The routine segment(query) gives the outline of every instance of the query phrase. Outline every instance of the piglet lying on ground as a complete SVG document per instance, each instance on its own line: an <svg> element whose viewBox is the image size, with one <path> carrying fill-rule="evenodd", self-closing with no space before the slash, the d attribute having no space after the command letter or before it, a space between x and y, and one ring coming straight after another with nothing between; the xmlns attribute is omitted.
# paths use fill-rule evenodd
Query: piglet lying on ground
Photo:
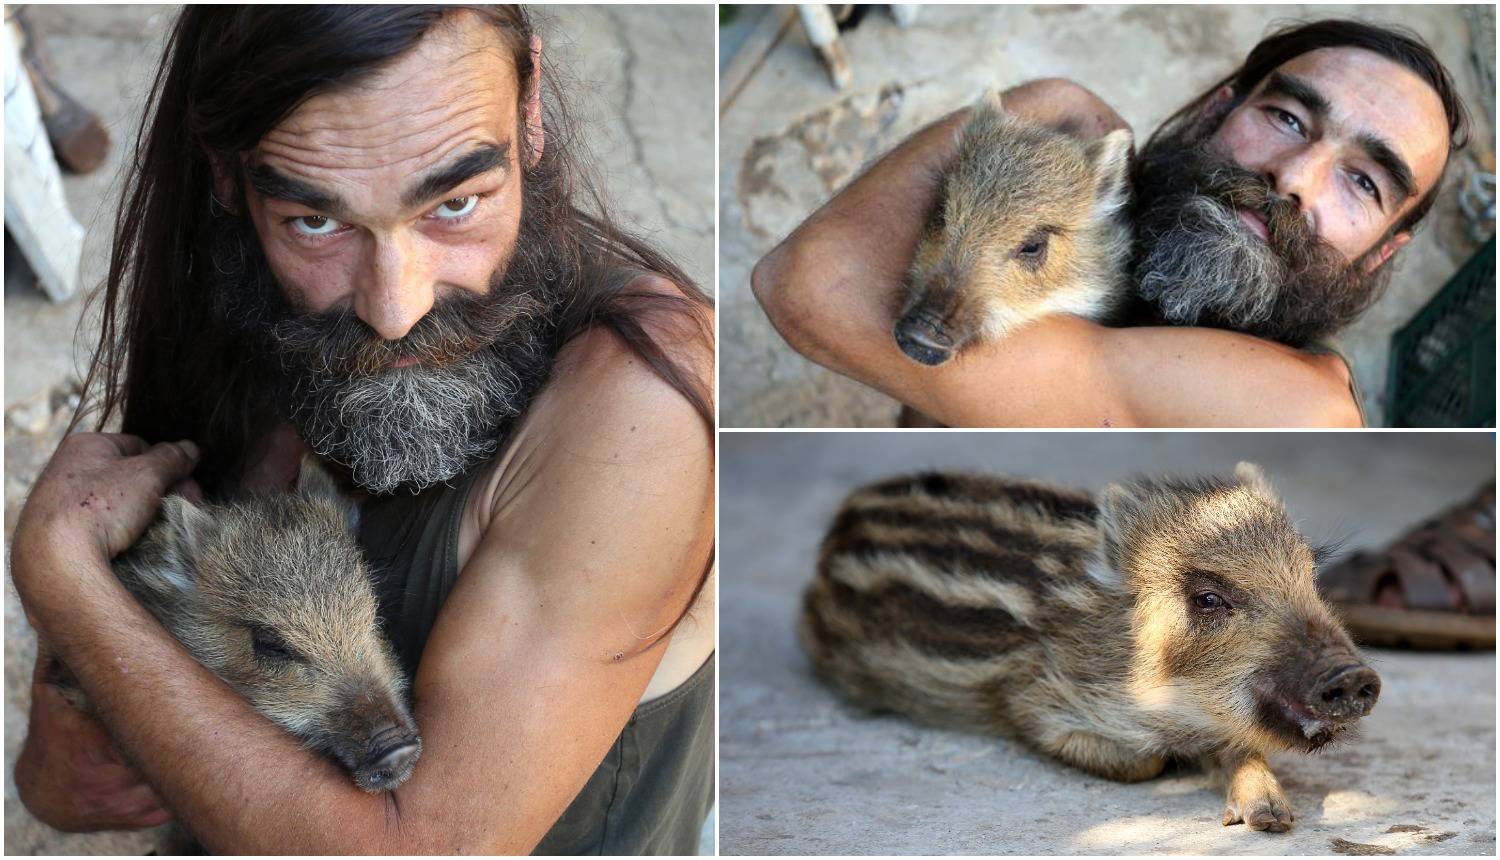
<svg viewBox="0 0 1500 860"><path fill-rule="evenodd" d="M1241 463L1233 480L1142 480L1107 487L1098 497L1030 481L938 473L891 479L858 491L846 500L821 548L818 576L806 593L800 636L819 671L860 704L937 723L1014 736L1068 763L1111 780L1138 781L1158 776L1169 759L1194 759L1221 770L1228 781L1224 825L1245 822L1252 830L1287 831L1294 821L1293 810L1264 757L1276 750L1315 751L1345 735L1376 703L1381 684L1315 589L1315 557L1258 468Z"/></svg>

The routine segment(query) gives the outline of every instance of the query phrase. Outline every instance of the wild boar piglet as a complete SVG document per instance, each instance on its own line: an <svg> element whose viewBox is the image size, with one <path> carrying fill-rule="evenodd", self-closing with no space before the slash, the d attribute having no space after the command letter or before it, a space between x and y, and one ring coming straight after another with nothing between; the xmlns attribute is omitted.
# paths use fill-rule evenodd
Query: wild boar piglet
<svg viewBox="0 0 1500 860"><path fill-rule="evenodd" d="M938 198L925 225L904 287L893 332L898 347L911 359L927 365L940 365L973 341L997 339L1042 316L1065 312L1100 321L1113 316L1128 296L1127 262L1133 235L1128 222L1130 131L1118 129L1093 142L1016 117L1005 110L1000 95L991 89L974 106L959 134L957 157L939 178Z"/></svg>
<svg viewBox="0 0 1500 860"><path fill-rule="evenodd" d="M1159 774L1169 759L1197 760L1227 777L1226 825L1243 822L1255 830L1286 831L1294 812L1264 757L1276 750L1315 751L1346 735L1377 701L1381 683L1318 593L1314 578L1318 555L1299 534L1260 468L1242 462L1231 479L1145 479L1111 485L1096 496L1033 481L952 473L932 473L891 479L857 491L846 500L821 547L816 578L805 594L800 639L819 672L846 696L872 709L898 712L928 722L1011 736L1090 773L1121 781L1146 780Z"/></svg>
<svg viewBox="0 0 1500 860"><path fill-rule="evenodd" d="M140 541L113 563L119 580L192 655L248 700L257 710L313 749L330 755L350 772L358 788L374 793L393 790L409 777L421 752L421 740L407 703L405 675L379 624L376 597L353 530L354 508L314 458L304 458L296 492L256 495L224 504L196 504L178 495L165 498L162 513ZM51 674L78 707L90 706L64 665L53 660Z"/></svg>

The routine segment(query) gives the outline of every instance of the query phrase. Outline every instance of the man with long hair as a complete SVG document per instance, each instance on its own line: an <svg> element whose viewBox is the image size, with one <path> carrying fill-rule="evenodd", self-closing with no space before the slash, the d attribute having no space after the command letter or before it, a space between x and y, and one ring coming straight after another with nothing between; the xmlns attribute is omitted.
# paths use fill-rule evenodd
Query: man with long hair
<svg viewBox="0 0 1500 860"><path fill-rule="evenodd" d="M74 711L38 673L27 741L15 771L22 800L41 820L67 831L143 827L175 817L210 850L249 853L692 853L712 795L714 626L706 600L713 555L712 313L709 301L671 261L616 227L569 153L573 132L541 66L541 45L519 7L345 7L188 7L173 30L142 127L103 294L103 331L85 386L101 430L118 417L120 433L79 433L66 438L30 495L13 537L12 578L45 647L71 669L97 709L97 720ZM145 530L167 490L218 497L291 485L309 448L339 474L360 503L359 541L374 570L384 626L409 673L424 751L410 780L388 796L363 794L333 762L300 747L184 652L114 579L109 563Z"/></svg>
<svg viewBox="0 0 1500 860"><path fill-rule="evenodd" d="M1325 340L1376 299L1389 261L1430 207L1452 154L1466 143L1467 117L1448 73L1419 38L1394 30L1351 21L1329 20L1283 28L1256 45L1243 64L1167 120L1140 151L1133 166L1135 253L1132 265L1139 300L1126 327L1107 327L1064 315L1044 319L996 342L969 347L953 362L930 368L906 358L891 337L893 296L937 192L933 180L956 154L955 133L968 113L960 110L905 141L814 214L756 266L751 286L776 328L797 351L945 423L981 426L1358 426L1364 416L1348 365ZM1106 103L1076 83L1052 78L1021 85L1003 94L1008 111L1094 139L1126 124Z"/></svg>

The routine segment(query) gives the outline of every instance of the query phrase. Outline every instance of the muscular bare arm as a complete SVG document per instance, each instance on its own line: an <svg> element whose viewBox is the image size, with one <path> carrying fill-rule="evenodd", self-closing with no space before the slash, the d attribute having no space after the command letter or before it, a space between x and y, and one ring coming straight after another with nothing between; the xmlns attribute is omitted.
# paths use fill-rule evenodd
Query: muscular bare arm
<svg viewBox="0 0 1500 860"><path fill-rule="evenodd" d="M1071 317L1046 318L998 342L969 348L950 363L934 368L913 363L898 350L892 337L892 298L911 261L925 214L935 198L934 178L954 155L954 136L963 119L962 111L933 124L897 147L806 221L756 266L751 285L775 327L795 349L822 365L878 389L948 424L977 426L1357 426L1359 419L1342 362L1330 356L1309 356L1274 343L1231 332L1193 328L1111 329ZM1004 94L1007 108L1046 123L1068 123L1085 136L1097 136L1126 124L1095 95L1070 82L1050 79L1015 87Z"/></svg>
<svg viewBox="0 0 1500 860"><path fill-rule="evenodd" d="M709 435L692 407L608 334L576 338L560 359L558 377L536 404L504 467L489 523L434 629L414 684L415 710L426 746L413 777L392 796L367 796L334 764L305 750L189 657L121 587L108 568L109 552L83 528L49 529L97 488L44 478L37 485L49 507L18 527L14 579L42 634L70 665L123 749L188 828L218 853L527 853L540 839L593 771L646 689L665 647L644 648L683 611L703 573L712 539L712 452ZM173 476L163 475L134 490L135 504L148 511Z"/></svg>

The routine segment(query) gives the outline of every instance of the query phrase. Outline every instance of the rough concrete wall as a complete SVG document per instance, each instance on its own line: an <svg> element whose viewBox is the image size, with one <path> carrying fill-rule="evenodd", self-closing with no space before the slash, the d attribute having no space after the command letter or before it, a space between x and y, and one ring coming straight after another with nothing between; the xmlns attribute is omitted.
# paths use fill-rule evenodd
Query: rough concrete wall
<svg viewBox="0 0 1500 860"><path fill-rule="evenodd" d="M798 28L778 45L721 119L719 184L721 207L722 426L891 426L897 410L893 401L802 359L777 336L749 292L749 274L756 261L867 164L918 128L971 101L991 83L1004 87L1038 77L1067 76L1093 89L1143 136L1169 114L1232 69L1276 20L1352 16L1405 25L1423 36L1454 75L1466 99L1475 107L1479 136L1493 148L1492 121L1478 111L1480 84L1468 57L1472 42L1463 8L1450 6L1058 6L924 7L915 25L901 30L882 11L867 15L858 28L843 35L855 79L848 92L834 92L818 59ZM1342 337L1374 423L1380 423L1389 335L1413 315L1473 250L1462 234L1452 191L1444 194L1413 243L1402 251L1388 295ZM1493 66L1493 39L1479 43ZM1494 6L1478 9L1493 29Z"/></svg>
<svg viewBox="0 0 1500 860"><path fill-rule="evenodd" d="M748 854L1063 854L1490 854L1495 850L1495 654L1428 654L1378 649L1367 654L1383 679L1381 699L1355 739L1310 757L1289 752L1270 757L1298 817L1292 833L1268 835L1220 825L1223 796L1204 773L1188 767L1133 786L1097 779L1008 740L924 727L895 715L872 715L851 705L816 677L794 634L802 590L813 577L818 546L843 496L859 485L900 473L939 468L978 470L1053 481L1092 491L1133 474L1228 474L1241 458L1262 465L1300 528L1314 543L1346 539L1346 548L1378 548L1418 520L1465 497L1494 472L1494 443L1488 434L948 433L724 433L721 442L721 605L721 660L726 681L721 690L721 850L725 855Z"/></svg>
<svg viewBox="0 0 1500 860"><path fill-rule="evenodd" d="M709 7L578 7L540 9L537 16L546 51L560 71L579 129L579 143L594 154L593 166L619 219L670 253L701 286L712 288L714 219L713 10ZM106 164L88 176L64 178L71 210L87 229L81 282L91 289L107 272L111 225L119 202L122 169L129 156L153 72L176 6L35 6L31 13L66 87L84 104L101 113L115 142ZM5 532L7 548L20 504L60 438L76 398L77 378L93 344L95 328L85 326L76 345L73 340L85 307L82 297L56 304L47 301L13 265L7 265L5 304ZM16 798L12 768L25 732L35 640L6 577L5 626L5 828L7 853L142 853L150 849L149 834L114 834L62 835L33 820Z"/></svg>

